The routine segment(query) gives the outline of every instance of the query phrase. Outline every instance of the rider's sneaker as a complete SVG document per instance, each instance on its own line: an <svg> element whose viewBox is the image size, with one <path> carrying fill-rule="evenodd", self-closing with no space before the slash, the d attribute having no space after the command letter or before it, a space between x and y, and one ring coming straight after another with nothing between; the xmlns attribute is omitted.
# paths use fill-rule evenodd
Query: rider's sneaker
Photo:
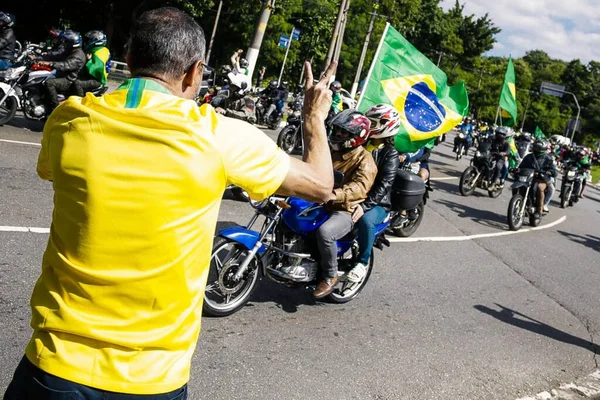
<svg viewBox="0 0 600 400"><path fill-rule="evenodd" d="M347 280L353 283L357 283L362 281L366 275L367 271L367 267L363 264L361 263L357 263L355 267L349 272L347 276Z"/></svg>
<svg viewBox="0 0 600 400"><path fill-rule="evenodd" d="M544 205L543 208L544 213L548 213L549 211L549 210L548 206Z"/></svg>

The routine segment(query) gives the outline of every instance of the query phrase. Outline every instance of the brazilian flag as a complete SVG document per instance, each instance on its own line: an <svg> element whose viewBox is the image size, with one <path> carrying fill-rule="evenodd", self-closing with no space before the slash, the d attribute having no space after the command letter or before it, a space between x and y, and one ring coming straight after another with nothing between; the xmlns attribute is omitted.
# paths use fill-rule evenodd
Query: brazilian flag
<svg viewBox="0 0 600 400"><path fill-rule="evenodd" d="M516 81L516 77L512 58L509 58L506 72L504 82L503 84L499 101L499 105L501 112L501 125L506 126L513 126L517 119Z"/></svg>
<svg viewBox="0 0 600 400"><path fill-rule="evenodd" d="M536 126L536 127L535 131L534 136L536 139L539 138L546 139L546 135L543 132L539 126Z"/></svg>
<svg viewBox="0 0 600 400"><path fill-rule="evenodd" d="M363 112L373 105L384 103L392 105L399 111L403 126L396 138L396 148L402 152L414 152L426 145L431 144L433 139L449 131L459 124L467 113L469 105L467 92L463 81L451 87L447 86L447 75L422 54L395 29L391 25L387 24L370 68L357 108Z"/></svg>

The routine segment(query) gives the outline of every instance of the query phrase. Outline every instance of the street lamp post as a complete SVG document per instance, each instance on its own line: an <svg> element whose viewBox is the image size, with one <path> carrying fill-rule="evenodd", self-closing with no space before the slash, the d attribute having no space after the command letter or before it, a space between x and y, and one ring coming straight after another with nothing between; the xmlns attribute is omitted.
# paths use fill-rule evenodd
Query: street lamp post
<svg viewBox="0 0 600 400"><path fill-rule="evenodd" d="M370 14L372 15L367 33L359 61L354 81L352 86L351 93L351 97L354 98L356 94L360 80L362 69L368 48L369 43L371 34L373 29L374 23L376 17L386 17L376 13L379 4L379 0L375 0L374 5L373 4L375 10Z"/></svg>

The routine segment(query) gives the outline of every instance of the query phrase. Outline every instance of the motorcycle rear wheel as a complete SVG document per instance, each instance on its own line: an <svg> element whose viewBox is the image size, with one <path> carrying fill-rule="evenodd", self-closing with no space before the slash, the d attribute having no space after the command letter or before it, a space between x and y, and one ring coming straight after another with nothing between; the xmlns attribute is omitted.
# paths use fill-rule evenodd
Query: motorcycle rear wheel
<svg viewBox="0 0 600 400"><path fill-rule="evenodd" d="M524 215L519 216L520 211L523 205L524 198L520 194L516 193L510 200L508 209L507 216L508 223L510 230L517 231L522 227L523 223Z"/></svg>
<svg viewBox="0 0 600 400"><path fill-rule="evenodd" d="M236 312L246 305L258 285L259 278L260 262L255 254L247 270L238 283L231 279L247 255L248 251L244 245L221 237L216 237L211 256L208 277L203 306L203 315L213 317L223 317L228 316ZM219 255L224 255L223 259ZM223 301L218 302L219 298Z"/></svg>
<svg viewBox="0 0 600 400"><path fill-rule="evenodd" d="M417 219L409 222L407 226L395 227L391 228L395 236L402 237L409 237L416 232L420 225L423 219L424 213L424 204L422 201L415 210L418 214Z"/></svg>
<svg viewBox="0 0 600 400"><path fill-rule="evenodd" d="M15 98L11 96L6 99L4 104L0 105L0 126L1 126L11 121L14 117L16 113L17 109L17 102ZM5 93L0 89L0 99L4 97Z"/></svg>
<svg viewBox="0 0 600 400"><path fill-rule="evenodd" d="M493 191L488 190L488 193L489 197L493 198L497 198L501 195L503 191L503 186L502 188L493 190Z"/></svg>
<svg viewBox="0 0 600 400"><path fill-rule="evenodd" d="M292 125L288 125L282 129L278 136L277 145L287 154L293 154L296 144L296 140L297 140L296 136L298 131L297 127Z"/></svg>
<svg viewBox="0 0 600 400"><path fill-rule="evenodd" d="M372 273L374 262L374 256L372 252L367 268L367 273L362 281L354 284L348 281L338 283L332 293L327 296L327 300L333 303L341 304L346 303L356 298L364 288ZM357 258L357 252L353 251L352 265Z"/></svg>
<svg viewBox="0 0 600 400"><path fill-rule="evenodd" d="M476 188L476 184L478 184L474 180L477 175L477 170L474 166L470 166L465 170L461 176L459 186L459 190L462 196L468 197L473 194Z"/></svg>

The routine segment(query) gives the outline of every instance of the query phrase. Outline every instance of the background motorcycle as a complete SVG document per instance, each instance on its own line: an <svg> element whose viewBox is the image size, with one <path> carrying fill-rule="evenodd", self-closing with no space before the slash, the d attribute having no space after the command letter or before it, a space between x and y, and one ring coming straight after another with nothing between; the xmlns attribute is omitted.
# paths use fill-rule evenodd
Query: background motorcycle
<svg viewBox="0 0 600 400"><path fill-rule="evenodd" d="M518 178L511 187L513 191L513 195L509 203L507 215L508 223L511 230L516 231L522 227L524 218L529 218L530 225L534 227L538 226L541 221L541 216L537 218L535 214L536 200L534 194L533 185L536 184L539 174L531 169L519 169Z"/></svg>
<svg viewBox="0 0 600 400"><path fill-rule="evenodd" d="M478 148L474 156L471 161L471 165L465 170L461 176L459 186L460 193L464 196L468 196L472 195L477 187L487 190L490 197L495 198L499 197L503 190L503 187L497 188L493 186L493 178L496 161L491 151L492 140L480 138Z"/></svg>
<svg viewBox="0 0 600 400"><path fill-rule="evenodd" d="M281 113L278 113L277 106L273 100L264 95L262 93L256 103L256 111L257 123L261 125L267 126L269 129L274 130L278 128L280 124L282 117ZM274 110L269 115L268 120L266 117L267 111L270 109Z"/></svg>
<svg viewBox="0 0 600 400"><path fill-rule="evenodd" d="M302 153L303 149L303 137L302 126L303 120L302 116L303 100L303 96L299 94L288 106L288 113L287 124L280 132L278 136L277 143L282 150L288 154L292 154L294 152Z"/></svg>
<svg viewBox="0 0 600 400"><path fill-rule="evenodd" d="M456 138L455 137L456 145L456 160L459 160L463 155L464 152L466 156L466 153L464 150L466 146L466 136L463 132L459 132Z"/></svg>
<svg viewBox="0 0 600 400"><path fill-rule="evenodd" d="M259 276L263 275L277 283L283 284L291 288L310 287L316 285L319 267L319 255L313 234L328 218L328 214L323 205L292 197L284 198L273 196L263 201L251 203L256 212L246 227L232 227L221 230L218 234L213 247L203 309L206 316L225 316L233 314L244 306L249 300L258 283ZM340 279L334 290L327 298L334 303L345 303L355 298L365 286L370 276L374 263L372 255L365 278L359 283L350 283L345 276L355 265L358 255L358 246L356 240L356 233L352 232L337 242L338 250L338 264ZM376 227L376 239L375 246L381 249L390 243L385 239L384 232L389 223L389 216L384 222ZM265 217L260 231L251 230L260 216ZM297 267L292 271L283 272L282 267Z"/></svg>
<svg viewBox="0 0 600 400"><path fill-rule="evenodd" d="M392 190L392 202L391 221L389 230L396 236L401 237L409 237L416 232L423 219L425 210L425 206L429 197L429 192L434 190L431 187L429 178L425 183L418 175L420 163L403 163L397 173Z"/></svg>
<svg viewBox="0 0 600 400"><path fill-rule="evenodd" d="M583 187L582 182L585 178L583 173L576 166L568 165L564 169L564 174L562 180L560 200L561 200L561 208L565 208L567 204L572 207L576 203L577 203Z"/></svg>

